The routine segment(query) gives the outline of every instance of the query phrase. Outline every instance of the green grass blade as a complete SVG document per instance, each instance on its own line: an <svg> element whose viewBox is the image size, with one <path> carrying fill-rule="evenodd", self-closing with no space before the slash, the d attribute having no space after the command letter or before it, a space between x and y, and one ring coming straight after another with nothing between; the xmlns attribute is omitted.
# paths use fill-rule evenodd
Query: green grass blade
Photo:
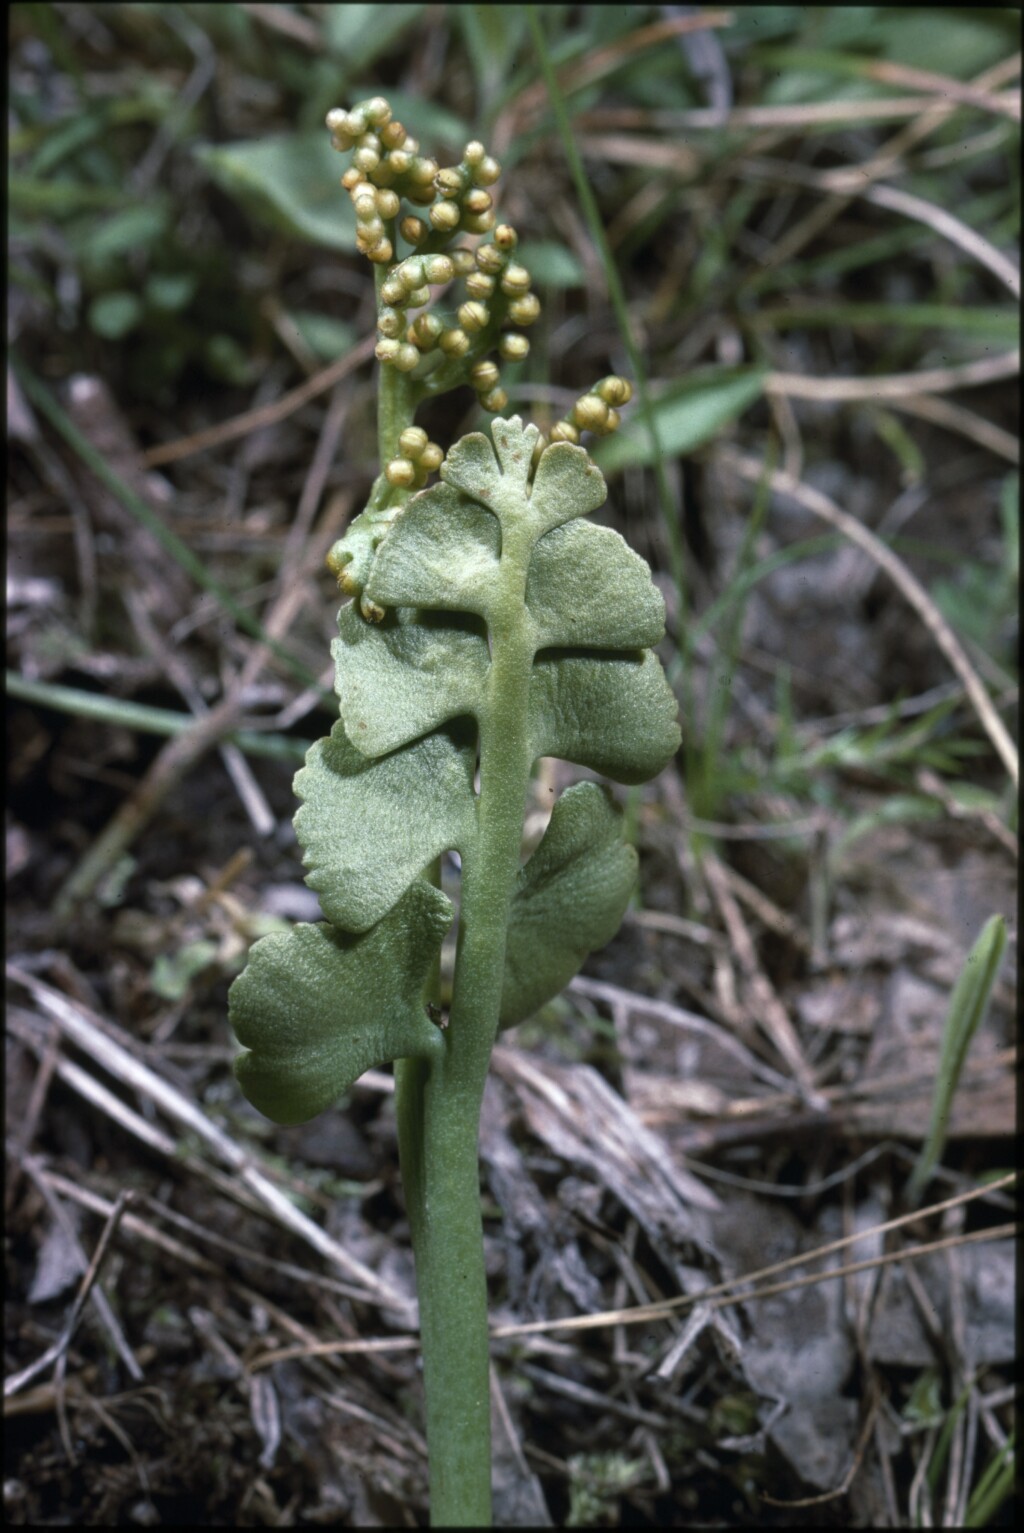
<svg viewBox="0 0 1024 1533"><path fill-rule="evenodd" d="M1011 1432L1006 1442L986 1467L969 1500L965 1515L965 1526L969 1528L985 1526L991 1522L1013 1489L1015 1474L1015 1432Z"/></svg>
<svg viewBox="0 0 1024 1533"><path fill-rule="evenodd" d="M165 737L172 737L191 727L196 721L194 716L169 709L142 704L53 683L31 680L8 670L5 674L5 688L7 695L73 716ZM280 734L250 730L239 730L226 735L223 744L234 744L248 756L261 756L287 761L302 761L313 742Z"/></svg>
<svg viewBox="0 0 1024 1533"><path fill-rule="evenodd" d="M971 1041L985 1016L1007 943L1005 918L994 914L984 925L967 958L953 991L944 1027L937 1079L935 1083L928 1135L907 1186L907 1202L917 1204L942 1154L951 1106Z"/></svg>

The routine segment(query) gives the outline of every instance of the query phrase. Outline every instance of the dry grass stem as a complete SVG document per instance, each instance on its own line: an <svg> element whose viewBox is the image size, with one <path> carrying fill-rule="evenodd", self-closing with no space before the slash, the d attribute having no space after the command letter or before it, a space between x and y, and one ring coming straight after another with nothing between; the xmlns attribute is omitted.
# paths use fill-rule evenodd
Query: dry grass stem
<svg viewBox="0 0 1024 1533"><path fill-rule="evenodd" d="M652 23L607 46L596 48L585 56L562 67L558 74L559 85L564 94L568 94L591 85L635 55L672 39L709 29L730 27L734 19L729 11L709 11L698 14L673 15ZM498 155L546 109L549 99L546 81L538 80L516 97L496 123L492 138Z"/></svg>
<svg viewBox="0 0 1024 1533"><path fill-rule="evenodd" d="M805 1104L814 1111L822 1108L824 1103L802 1049L794 1026L761 966L751 936L718 858L708 853L703 861L703 870L714 899L720 910L730 943L743 972L749 995L748 1008L752 1021L768 1035L780 1055L792 1069Z"/></svg>
<svg viewBox="0 0 1024 1533"><path fill-rule="evenodd" d="M552 1332L602 1329L617 1325L644 1324L668 1318L684 1309L717 1301L722 1308L841 1278L964 1245L1014 1238L1020 1233L1017 1220L993 1227L944 1237L867 1259L772 1285L764 1285L764 1279L821 1260L860 1241L882 1235L1009 1188L1017 1180L1018 1172L1009 1173L982 1188L971 1190L921 1210L905 1214L785 1260L704 1289L662 1301L593 1314L491 1327L494 1340L546 1335ZM295 1358L407 1350L419 1344L414 1335L317 1344L309 1353L303 1348L277 1348L252 1360L253 1370ZM739 1285L763 1284L749 1292L733 1293Z"/></svg>
<svg viewBox="0 0 1024 1533"><path fill-rule="evenodd" d="M937 396L924 394L919 396L907 395L890 400L890 407L959 434L1015 466L1020 464L1020 441L1018 437L960 405Z"/></svg>
<svg viewBox="0 0 1024 1533"><path fill-rule="evenodd" d="M279 1222L296 1233L336 1267L357 1280L381 1301L402 1309L406 1301L363 1264L349 1254L303 1213L251 1163L251 1157L176 1089L138 1061L112 1039L84 1009L32 975L8 963L7 976L28 989L42 1009L56 1021L62 1032L117 1078L132 1086L208 1145L222 1159Z"/></svg>
<svg viewBox="0 0 1024 1533"><path fill-rule="evenodd" d="M304 405L330 389L373 357L377 337L370 335L320 372L288 392L273 403L247 412L214 426L153 448L143 454L142 460L149 469L180 461L195 454L248 436L288 418Z"/></svg>
<svg viewBox="0 0 1024 1533"><path fill-rule="evenodd" d="M872 100L841 101L733 108L725 117L713 109L657 109L613 108L578 115L577 124L582 130L589 127L645 128L664 132L723 131L752 128L801 130L812 126L925 117L935 118L928 130L952 112L964 108L962 103L936 107L931 97L902 96ZM1011 91L985 96L988 111L1011 117L1020 110L1018 93Z"/></svg>
<svg viewBox="0 0 1024 1533"><path fill-rule="evenodd" d="M967 387L984 386L1000 380L1018 376L1020 369L1020 352L1016 349L1003 355L937 369L925 369L916 373L847 378L810 377L773 371L765 375L764 386L766 393L784 393L790 397L824 402L873 401L948 392Z"/></svg>
<svg viewBox="0 0 1024 1533"><path fill-rule="evenodd" d="M788 496L841 531L868 554L890 577L921 618L962 683L984 729L998 753L1015 785L1019 782L1018 753L984 686L954 633L932 599L902 561L864 525L837 506L824 494L794 480L784 472L775 470L767 475L775 493ZM722 455L723 461L749 483L760 484L765 474L765 466L753 458L726 448Z"/></svg>

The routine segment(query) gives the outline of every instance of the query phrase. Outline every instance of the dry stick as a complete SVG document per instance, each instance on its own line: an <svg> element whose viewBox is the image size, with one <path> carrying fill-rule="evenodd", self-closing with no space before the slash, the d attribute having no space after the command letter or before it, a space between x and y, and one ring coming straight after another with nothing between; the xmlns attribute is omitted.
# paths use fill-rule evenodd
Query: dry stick
<svg viewBox="0 0 1024 1533"><path fill-rule="evenodd" d="M856 123L858 127L871 120L913 118L910 128L926 118L930 119L924 132L929 133L954 111L963 110L964 102L939 103L929 96L913 95L813 103L801 103L734 108L725 116L709 108L682 109L608 108L580 112L575 120L580 132L619 130L653 131L676 136L692 131L708 130L726 132L755 127L776 133L830 124ZM1008 116L1020 97L1010 90L988 96L989 110L996 114ZM1005 66L1001 78L1006 78Z"/></svg>
<svg viewBox="0 0 1024 1533"><path fill-rule="evenodd" d="M204 755L237 727L244 696L271 655L268 643L261 641L251 649L240 674L217 705L164 745L137 788L120 807L68 877L54 901L54 917L63 921L85 900L151 820L167 796ZM298 577L279 593L263 628L267 640L280 638L304 604L305 592ZM320 530L325 536L346 513L348 501L337 497L326 509Z"/></svg>
<svg viewBox="0 0 1024 1533"><path fill-rule="evenodd" d="M934 102L921 111L868 161L849 167L848 174L857 178L856 191L862 191L899 164L904 153L941 126L958 104L950 102ZM838 217L852 203L853 193L832 195L789 231L772 253L771 266L777 266L789 261L812 239ZM1020 54L1013 59L1000 61L970 82L973 88L985 90L1005 83L1020 70ZM833 103L835 107L845 108L847 103ZM871 103L855 103L863 108Z"/></svg>
<svg viewBox="0 0 1024 1533"><path fill-rule="evenodd" d="M234 1171L259 1201L280 1223L298 1235L333 1264L356 1279L388 1306L404 1310L407 1301L343 1248L303 1214L252 1163L250 1157L189 1100L103 1032L101 1021L48 985L9 962L7 969L8 976L28 989L42 1009L55 1020L64 1034L84 1050L111 1074L141 1092L210 1147Z"/></svg>
<svg viewBox="0 0 1024 1533"><path fill-rule="evenodd" d="M275 4L250 3L250 0L241 0L239 9L251 15L257 23L279 33L317 53L323 53L327 47L320 23L300 15L283 5Z"/></svg>
<svg viewBox="0 0 1024 1533"><path fill-rule="evenodd" d="M674 38L704 30L732 26L735 17L729 11L714 11L693 15L669 16L640 28L614 43L596 49L579 60L569 62L558 70L559 89L566 95L595 83L628 57ZM492 137L494 151L499 158L514 138L522 135L548 106L549 99L546 81L540 80L526 88L509 104L496 123Z"/></svg>
<svg viewBox="0 0 1024 1533"><path fill-rule="evenodd" d="M204 1276L225 1278L224 1268L193 1250L146 1220L128 1213L121 1222L125 1232L143 1240L192 1271ZM295 1337L304 1346L316 1345L314 1335L266 1297L228 1275L227 1281L250 1307L262 1307L276 1324ZM110 1201L57 1173L43 1169L41 1174L46 1183L69 1200L95 1213L109 1217L114 1206ZM319 1275L304 1273L303 1280L317 1282ZM252 1259L260 1260L255 1252ZM209 1232L203 1232L210 1239Z"/></svg>
<svg viewBox="0 0 1024 1533"><path fill-rule="evenodd" d="M979 386L1017 376L1020 371L1020 350L1015 349L1007 354L943 368L925 370L914 373L852 378L821 378L777 372L768 373L764 380L764 391L784 393L792 397L824 402L896 399L909 395L950 392L964 387Z"/></svg>
<svg viewBox="0 0 1024 1533"><path fill-rule="evenodd" d="M133 1381L137 1384L144 1382L144 1375L131 1350L103 1290L97 1287L93 1292L103 1260L127 1205L135 1196L130 1188L120 1192L84 1277L81 1292L73 1308L62 1346L57 1357L54 1372L55 1405L61 1438L68 1461L73 1465L77 1462L66 1411L66 1377L71 1336L87 1294L91 1294L112 1338L113 1342ZM81 1248L65 1211L53 1195L40 1184L40 1189L59 1212L61 1221L70 1232L75 1245L81 1254ZM114 1433L138 1464L134 1450L121 1429L108 1421ZM98 1402L91 1399L87 1401L103 1421L106 1417Z"/></svg>
<svg viewBox="0 0 1024 1533"><path fill-rule="evenodd" d="M899 1262L915 1260L953 1247L1012 1238L1020 1234L1019 1221L1010 1221L1004 1224L964 1234L957 1234L824 1271L754 1289L747 1293L721 1294L715 1289L621 1311L495 1327L491 1333L494 1338L505 1339L555 1330L577 1330L600 1329L612 1324L647 1324L664 1318L680 1308L703 1303L707 1300L717 1308L747 1303ZM817 1251L792 1260L788 1265L805 1264L825 1253ZM733 1282L749 1282L756 1276L752 1274ZM347 1350L358 1350L359 1344L354 1342Z"/></svg>
<svg viewBox="0 0 1024 1533"><path fill-rule="evenodd" d="M980 806L975 808L962 805L938 776L928 768L920 768L915 774L915 781L922 792L936 798L951 818L980 823L1014 860L1019 860L1019 842L1017 837L990 808Z"/></svg>
<svg viewBox="0 0 1024 1533"><path fill-rule="evenodd" d="M915 609L962 683L983 727L999 754L1014 784L1019 782L1018 752L984 686L953 631L921 584L900 559L872 532L821 492L806 486L782 471L768 471L768 478L773 491L789 497L836 528L866 552L888 574L905 598ZM722 460L747 481L757 485L767 473L764 464L747 455L725 448Z"/></svg>
<svg viewBox="0 0 1024 1533"><path fill-rule="evenodd" d="M962 406L932 395L911 395L890 400L890 407L962 435L1015 466L1020 464L1020 442L1018 437Z"/></svg>
<svg viewBox="0 0 1024 1533"><path fill-rule="evenodd" d="M60 1337L35 1362L4 1380L4 1400L17 1393L53 1363L66 1366L66 1355L86 1302L91 1297L117 1352L133 1380L141 1384L144 1375L129 1346L118 1321L102 1289L93 1291L110 1243L133 1194L130 1190L122 1191L109 1215L91 1260L87 1262L76 1233L63 1206L43 1177L41 1163L35 1155L19 1154L18 1161L43 1196L55 1218L72 1242L85 1270L79 1289Z"/></svg>
<svg viewBox="0 0 1024 1533"><path fill-rule="evenodd" d="M53 917L58 924L67 919L90 894L149 822L172 788L213 745L238 726L239 705L235 696L228 696L186 730L165 744L135 790L121 805L63 884L54 902Z"/></svg>
<svg viewBox="0 0 1024 1533"><path fill-rule="evenodd" d="M269 1256L231 1240L169 1208L147 1194L141 1194L140 1199L147 1204L155 1217L167 1221L190 1236L195 1246L205 1243L240 1262L264 1269L289 1282L315 1288L333 1296L376 1304L377 1297L340 1280ZM121 1221L124 1231L155 1245L175 1260L184 1261L195 1270L205 1274L224 1273L224 1265L201 1255L191 1246L186 1246L141 1216L128 1215ZM48 1169L41 1172L46 1183L67 1199L92 1212L108 1217L113 1205L101 1195Z"/></svg>
<svg viewBox="0 0 1024 1533"><path fill-rule="evenodd" d="M42 1110L47 1098L54 1073L59 1064L60 1056L60 1030L51 1024L44 1039L32 1039L39 1063L25 1112L11 1138L16 1153L14 1168L6 1183L4 1208L5 1216L9 1216L14 1207L19 1186L22 1167L17 1155L27 1153L33 1140ZM12 1016L9 1009L6 1019L7 1031L11 1031Z"/></svg>
<svg viewBox="0 0 1024 1533"><path fill-rule="evenodd" d="M282 556L277 598L264 628L270 638L282 638L301 604L297 597L301 565L300 552L308 545L310 528L336 448L347 410L348 394L338 384L326 413L300 499L296 516L287 536ZM219 751L257 833L266 836L273 830L276 821L255 781L244 755L236 745L220 744ZM188 676L176 673L173 666L185 669L177 656L164 654L172 678L196 715L207 710ZM231 695L241 695L251 686L267 658L268 650L262 644L249 656L241 682L229 689ZM160 648L140 602L131 605L132 615L149 635L149 643Z"/></svg>
<svg viewBox="0 0 1024 1533"><path fill-rule="evenodd" d="M604 1002L613 1008L620 1007L657 1018L672 1026L712 1039L718 1047L735 1059L748 1071L753 1079L760 1079L782 1095L787 1102L792 1098L791 1081L756 1057L729 1031L708 1018L674 1004L637 994L620 987L585 976L576 976L567 987L571 992Z"/></svg>
<svg viewBox="0 0 1024 1533"><path fill-rule="evenodd" d="M878 1409L878 1395L873 1391L871 1400L860 1435L854 1449L853 1455L840 1483L831 1490L818 1495L794 1499L778 1499L760 1490L760 1499L770 1505L787 1508L804 1508L823 1504L839 1498L847 1493L860 1466L874 1427Z"/></svg>
<svg viewBox="0 0 1024 1533"><path fill-rule="evenodd" d="M973 106L982 111L1000 112L1020 122L1021 108L1019 97L1013 96L1005 103L977 84L965 83L953 77L885 60L872 60L865 66L865 75L885 83L921 89L949 101ZM1011 61L1015 71L1020 69L1020 54Z"/></svg>
<svg viewBox="0 0 1024 1533"><path fill-rule="evenodd" d="M349 407L351 390L338 383L335 388L324 416L317 442L303 486L294 518L285 539L278 582L280 590L286 588L293 578L293 567L301 566L304 553L308 554L311 529L316 509L320 502L327 476L334 461Z"/></svg>
<svg viewBox="0 0 1024 1533"><path fill-rule="evenodd" d="M719 861L719 869L728 887L740 903L747 905L764 925L805 951L809 946L809 940L796 921L777 905L761 890L726 863ZM804 822L818 832L828 824L828 817L823 815L821 819ZM792 826L799 826L801 822L790 822L778 827L779 831L793 833ZM767 831L775 827L763 826L762 830Z"/></svg>
<svg viewBox="0 0 1024 1533"><path fill-rule="evenodd" d="M161 1154L184 1170L204 1179L222 1196L257 1216L264 1217L266 1212L263 1202L237 1181L191 1153L182 1155L177 1141L133 1110L119 1097L73 1061L61 1058L56 1065L56 1073L75 1093L157 1154ZM37 1053L42 1043L35 1035L39 1019L32 1013L12 1006L7 1019L10 1033ZM366 1302L378 1302L376 1293L325 1278L331 1289L345 1297ZM317 1281L314 1275L306 1281ZM292 1277L298 1269L291 1269Z"/></svg>
<svg viewBox="0 0 1024 1533"><path fill-rule="evenodd" d="M214 1262L138 1215L129 1214L121 1221L125 1232L144 1240L173 1259L182 1263L191 1270L206 1276L224 1275L223 1265ZM108 1217L114 1205L99 1194L49 1169L42 1168L40 1174L46 1184L69 1200L94 1213ZM317 1274L307 1274L312 1281L317 1281ZM207 1238L214 1239L207 1231ZM166 1210L159 1211L166 1216Z"/></svg>
<svg viewBox="0 0 1024 1533"><path fill-rule="evenodd" d="M553 1332L603 1329L611 1326L641 1324L667 1319L679 1310L711 1302L717 1308L729 1307L904 1261L910 1261L954 1247L1010 1238L1021 1232L1018 1220L964 1234L958 1234L756 1289L746 1293L732 1293L728 1290L796 1266L805 1266L855 1242L886 1231L953 1204L981 1197L1016 1180L1016 1171L994 1183L925 1210L908 1214L749 1274L745 1274L700 1292L626 1309L492 1327L492 1339L510 1339ZM420 1344L416 1335L320 1343L311 1352L301 1347L278 1349L259 1356L251 1365L254 1370L297 1358L413 1350Z"/></svg>
<svg viewBox="0 0 1024 1533"><path fill-rule="evenodd" d="M96 1107L120 1127L150 1149L169 1158L177 1154L178 1144L172 1137L135 1111L125 1102L73 1061L60 1057L55 1062L55 1074L81 1098ZM33 1012L12 1006L7 1015L7 1028L9 1035L37 1053L43 1047L41 1039L36 1036L40 1019ZM59 1041L60 1029L54 1028L54 1034Z"/></svg>
<svg viewBox="0 0 1024 1533"><path fill-rule="evenodd" d="M203 1275L224 1277L223 1267L196 1252L137 1215L127 1214L120 1223L125 1231L148 1242L192 1271ZM229 1275L227 1279L229 1285L250 1309L261 1308L276 1326L296 1339L300 1354L312 1353L319 1344L314 1333L297 1321L268 1297ZM109 1219L115 1204L57 1173L43 1169L40 1173L48 1185L65 1198ZM303 1282L332 1287L331 1281L315 1273L301 1272L255 1253L238 1251L249 1260L263 1263L290 1276L298 1276ZM409 1440L422 1458L427 1450L421 1439L409 1427ZM200 1231L203 1237L230 1249L229 1242L219 1240L208 1231ZM161 1209L160 1213L166 1217L168 1211Z"/></svg>
<svg viewBox="0 0 1024 1533"><path fill-rule="evenodd" d="M956 107L952 102L934 101L918 117L903 128L869 160L850 168L849 173L860 178L859 185L876 180L899 163L903 155L939 127ZM994 91L1014 79L1020 73L1022 56L1018 53L991 66L970 83L972 88ZM1019 93L1006 92L1003 100L1019 100Z"/></svg>
<svg viewBox="0 0 1024 1533"><path fill-rule="evenodd" d="M777 180L869 202L924 224L971 256L988 269L1004 284L1015 298L1020 297L1020 274L1014 263L974 229L947 211L922 198L894 187L865 185L861 171L844 170L824 172L811 171L779 161L749 159L743 163L744 174L757 179ZM771 264L778 264L776 251Z"/></svg>
<svg viewBox="0 0 1024 1533"><path fill-rule="evenodd" d="M139 636L155 661L164 669L195 717L203 717L210 711L183 657L156 631L141 592L129 591L126 597L126 604ZM264 837L273 832L276 820L243 753L236 744L221 742L217 749L256 834Z"/></svg>
<svg viewBox="0 0 1024 1533"><path fill-rule="evenodd" d="M737 956L746 980L755 1018L795 1074L804 1103L812 1110L824 1110L826 1103L815 1083L813 1074L804 1056L792 1022L763 970L738 904L723 873L719 859L708 853L703 859L703 869L725 924L730 943Z"/></svg>
<svg viewBox="0 0 1024 1533"><path fill-rule="evenodd" d="M922 222L975 258L1001 280L1015 298L1020 299L1020 273L1014 263L961 220L924 199L896 188L887 186L878 186L858 195L873 204L901 214L911 219Z"/></svg>
<svg viewBox="0 0 1024 1533"><path fill-rule="evenodd" d="M325 392L372 357L377 335L371 334L324 370L287 393L272 404L251 410L218 425L151 449L142 456L147 467L154 467L181 460L194 454L238 439L285 419L311 400Z"/></svg>

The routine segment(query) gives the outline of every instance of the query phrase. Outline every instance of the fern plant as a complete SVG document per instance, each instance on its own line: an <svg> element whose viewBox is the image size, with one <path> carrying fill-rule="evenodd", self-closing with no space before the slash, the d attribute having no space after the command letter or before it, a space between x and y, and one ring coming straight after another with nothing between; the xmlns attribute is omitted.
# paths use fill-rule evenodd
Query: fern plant
<svg viewBox="0 0 1024 1533"><path fill-rule="evenodd" d="M547 437L515 415L468 435L443 454L412 419L423 398L469 382L491 415L507 403L490 349L509 359L524 355L525 337L503 327L537 317L528 272L514 260L515 232L495 220L490 192L499 168L475 143L448 169L424 159L381 97L327 118L337 147L355 152L345 183L355 203L361 247L377 267L380 446L383 467L367 506L327 557L345 595L333 648L340 718L296 776L296 832L326 920L261 939L230 993L230 1017L242 1049L235 1071L248 1100L277 1123L301 1122L333 1105L365 1069L394 1061L401 1170L416 1259L430 1463L431 1516L436 1525L486 1525L491 1513L487 1320L477 1143L482 1095L495 1036L542 1007L616 931L633 887L637 860L609 789L587 780L564 791L534 854L521 864L523 821L532 770L539 757L558 756L629 785L660 772L680 744L675 702L653 649L664 633L664 608L647 566L615 532L585 520L607 497L602 476L578 441L581 430L613 430L630 388L620 378L603 379ZM455 852L462 866L456 958L448 1016L438 1008L440 948L455 911L440 887L440 857ZM453 311L428 307L431 285L465 281L469 297ZM429 211L401 217L403 198ZM484 237L472 249L453 245L467 234ZM413 252L396 260L399 237Z"/></svg>

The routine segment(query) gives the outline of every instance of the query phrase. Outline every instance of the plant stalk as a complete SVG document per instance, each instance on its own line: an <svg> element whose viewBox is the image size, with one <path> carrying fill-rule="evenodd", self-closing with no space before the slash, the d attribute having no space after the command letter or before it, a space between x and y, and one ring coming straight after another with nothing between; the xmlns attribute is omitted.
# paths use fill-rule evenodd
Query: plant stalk
<svg viewBox="0 0 1024 1533"><path fill-rule="evenodd" d="M438 1062L411 1059L396 1061L396 1108L403 1182L416 1259L430 1470L431 1523L435 1526L489 1526L491 1522L491 1463L487 1302L479 1187L478 1130L486 1075L499 1020L509 907L520 851L524 807L531 767L527 717L532 648L526 629L523 598L529 547L518 548L508 539L501 559L506 583L503 621L492 630L492 659L487 698L480 719L480 784L477 838L463 855L461 919L451 1013L445 1036L446 1052Z"/></svg>
<svg viewBox="0 0 1024 1533"><path fill-rule="evenodd" d="M399 436L404 429L414 423L415 410L422 393L421 387L407 374L392 366L385 366L377 363L377 420L378 460L382 472L389 461L397 455ZM379 292L387 277L389 268L385 265L375 265L374 272L378 308L383 307ZM375 488L374 499L379 490L389 502L407 496L409 492L398 492L380 480ZM394 221L385 221L385 229L394 244L397 238Z"/></svg>

